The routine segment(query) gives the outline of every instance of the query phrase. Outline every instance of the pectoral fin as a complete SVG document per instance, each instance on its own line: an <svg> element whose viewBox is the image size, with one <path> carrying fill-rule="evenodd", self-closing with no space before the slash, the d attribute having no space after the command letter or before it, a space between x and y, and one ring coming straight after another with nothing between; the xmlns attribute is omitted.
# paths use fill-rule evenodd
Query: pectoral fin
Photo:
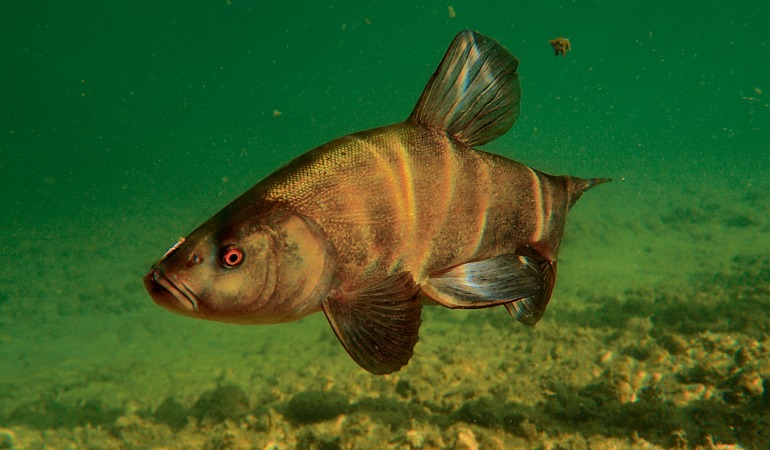
<svg viewBox="0 0 770 450"><path fill-rule="evenodd" d="M555 277L551 263L530 247L522 247L515 253L501 255L485 260L472 262L456 266L432 275L422 289L423 294L442 305L451 308L484 308L504 304L515 318L525 324L532 325L542 317L551 294Z"/></svg>
<svg viewBox="0 0 770 450"><path fill-rule="evenodd" d="M387 374L397 371L409 362L418 339L422 303L418 293L419 287L409 272L403 272L387 277L381 282L368 288L348 293L337 293L326 299L322 305L323 310L336 335L349 354L361 367L374 374Z"/></svg>

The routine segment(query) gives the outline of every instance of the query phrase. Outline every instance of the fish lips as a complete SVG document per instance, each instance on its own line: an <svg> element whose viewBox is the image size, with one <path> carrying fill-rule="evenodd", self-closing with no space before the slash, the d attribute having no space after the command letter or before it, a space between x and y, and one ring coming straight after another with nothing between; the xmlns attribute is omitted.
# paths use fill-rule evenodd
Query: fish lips
<svg viewBox="0 0 770 450"><path fill-rule="evenodd" d="M171 311L187 315L194 315L198 312L199 306L199 302L195 294L182 282L174 283L160 268L154 267L147 272L143 278L146 289L154 301L159 305Z"/></svg>

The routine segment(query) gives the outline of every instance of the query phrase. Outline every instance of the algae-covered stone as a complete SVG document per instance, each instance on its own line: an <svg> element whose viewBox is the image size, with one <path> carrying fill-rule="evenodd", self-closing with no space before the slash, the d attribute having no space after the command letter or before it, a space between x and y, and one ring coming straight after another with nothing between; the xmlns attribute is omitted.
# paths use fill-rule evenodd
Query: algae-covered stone
<svg viewBox="0 0 770 450"><path fill-rule="evenodd" d="M659 344L667 350L670 354L675 355L680 355L685 353L689 347L688 343L685 339L678 335L674 334L664 334L658 338Z"/></svg>
<svg viewBox="0 0 770 450"><path fill-rule="evenodd" d="M743 367L751 361L752 357L751 353L746 346L741 346L734 354L734 358L735 364L739 367Z"/></svg>
<svg viewBox="0 0 770 450"><path fill-rule="evenodd" d="M0 428L0 449L11 449L15 448L16 440L15 434L12 430L8 429Z"/></svg>
<svg viewBox="0 0 770 450"><path fill-rule="evenodd" d="M325 421L347 412L349 408L349 403L347 397L340 393L333 391L326 392L316 391L305 391L297 394L292 397L285 408L284 415L288 420L296 424L305 424Z"/></svg>
<svg viewBox="0 0 770 450"><path fill-rule="evenodd" d="M485 398L466 402L453 416L453 420L486 427L493 427L499 425L501 422L498 411L500 405L495 405L491 399Z"/></svg>
<svg viewBox="0 0 770 450"><path fill-rule="evenodd" d="M185 426L190 411L172 397L167 397L155 411L153 415L154 418L157 422L164 423L176 432Z"/></svg>
<svg viewBox="0 0 770 450"><path fill-rule="evenodd" d="M340 444L341 440L340 437L337 437L329 439L324 439L323 437L319 436L308 430L302 433L299 437L296 448L300 449L317 450L339 450L342 448Z"/></svg>
<svg viewBox="0 0 770 450"><path fill-rule="evenodd" d="M200 419L207 419L217 423L227 420L235 420L241 418L249 413L249 399L243 390L239 387L235 385L224 385L212 390L204 392L192 408L192 415Z"/></svg>
<svg viewBox="0 0 770 450"><path fill-rule="evenodd" d="M110 407L100 400L89 399L81 403L65 403L51 398L21 405L12 411L8 423L13 424L24 424L40 430L51 428L70 428L89 424L93 426L111 426L117 418L123 415L123 410Z"/></svg>
<svg viewBox="0 0 770 450"><path fill-rule="evenodd" d="M353 409L368 416L376 422L386 425L392 430L408 427L411 419L420 408L416 408L417 411L411 411L407 403L401 402L393 398L383 396L374 398L365 398L354 404Z"/></svg>
<svg viewBox="0 0 770 450"><path fill-rule="evenodd" d="M406 380L399 380L395 387L395 391L403 398L407 398L416 395L417 393L416 389Z"/></svg>

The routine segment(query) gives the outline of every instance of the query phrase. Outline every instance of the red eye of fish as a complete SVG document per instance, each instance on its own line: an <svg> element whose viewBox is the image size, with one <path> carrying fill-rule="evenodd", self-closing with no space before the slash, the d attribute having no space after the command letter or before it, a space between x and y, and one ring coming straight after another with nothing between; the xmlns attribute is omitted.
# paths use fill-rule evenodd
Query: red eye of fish
<svg viewBox="0 0 770 450"><path fill-rule="evenodd" d="M222 265L227 268L233 268L241 264L244 256L242 250L238 247L234 245L230 245L223 248L220 253L220 260Z"/></svg>

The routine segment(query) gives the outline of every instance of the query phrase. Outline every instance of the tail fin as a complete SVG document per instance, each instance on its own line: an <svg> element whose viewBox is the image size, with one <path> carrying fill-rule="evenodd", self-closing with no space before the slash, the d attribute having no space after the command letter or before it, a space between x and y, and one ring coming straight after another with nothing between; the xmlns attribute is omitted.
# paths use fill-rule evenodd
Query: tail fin
<svg viewBox="0 0 770 450"><path fill-rule="evenodd" d="M596 185L612 181L612 178L596 178L584 179L570 176L566 176L567 189L569 198L569 207L570 209L582 195L582 194Z"/></svg>

